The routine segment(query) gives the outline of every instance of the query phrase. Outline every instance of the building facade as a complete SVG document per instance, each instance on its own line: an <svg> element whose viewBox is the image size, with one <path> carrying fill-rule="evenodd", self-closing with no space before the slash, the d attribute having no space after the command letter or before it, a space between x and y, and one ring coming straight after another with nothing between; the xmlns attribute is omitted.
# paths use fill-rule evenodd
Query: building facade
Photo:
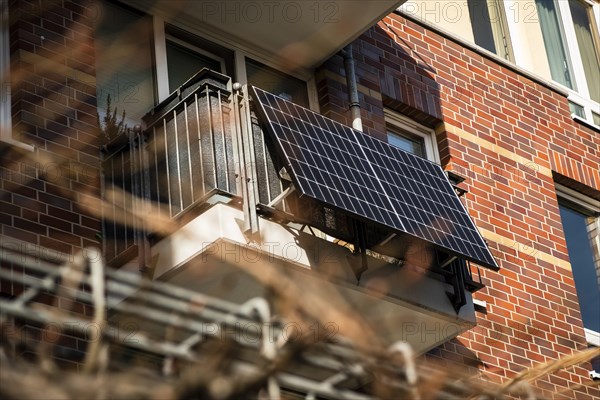
<svg viewBox="0 0 600 400"><path fill-rule="evenodd" d="M469 370L499 384L528 368L600 344L600 136L598 23L600 4L584 0L374 2L368 10L357 10L353 2L200 2L192 7L185 2L88 2L11 0L3 3L3 88L1 236L5 246L22 246L32 253L59 251L69 255L87 247L102 247L105 259L114 266L239 302L264 293L263 281L250 272L259 264L284 270L294 280L332 295L332 303L342 298L384 342L408 341L422 357ZM407 249L391 235L363 248L345 216L323 205L305 201L292 192L263 138L245 85L256 86L347 125L352 125L347 59L353 58L363 132L438 164L461 179L462 200L500 269L481 268L475 263L466 264L461 286L432 267L443 255L423 245ZM600 367L586 362L537 379L534 384L550 398L599 399L600 389L591 386L590 371ZM369 258L361 274L359 244ZM1 292L9 297L19 290L4 284ZM339 331L349 335L353 328L340 322ZM366 227L368 241L380 231Z"/></svg>

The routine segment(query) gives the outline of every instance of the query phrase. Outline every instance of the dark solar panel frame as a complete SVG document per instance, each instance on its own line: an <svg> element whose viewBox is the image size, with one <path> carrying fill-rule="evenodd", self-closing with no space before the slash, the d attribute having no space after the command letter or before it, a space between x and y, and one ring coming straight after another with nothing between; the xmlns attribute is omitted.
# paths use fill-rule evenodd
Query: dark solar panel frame
<svg viewBox="0 0 600 400"><path fill-rule="evenodd" d="M485 242L447 178L441 166L339 123L258 88L252 87L259 117L263 119L269 133L273 137L289 166L288 170L299 192L322 202L360 217L383 225L393 230L420 238L452 254L460 256L497 271L497 265Z"/></svg>

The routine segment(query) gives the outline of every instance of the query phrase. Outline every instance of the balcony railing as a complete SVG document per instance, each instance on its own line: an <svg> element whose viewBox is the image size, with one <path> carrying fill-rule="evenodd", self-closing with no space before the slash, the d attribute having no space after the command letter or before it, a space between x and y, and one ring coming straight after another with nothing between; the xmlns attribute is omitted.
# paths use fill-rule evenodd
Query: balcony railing
<svg viewBox="0 0 600 400"><path fill-rule="evenodd" d="M306 198L300 200L295 192L276 204L272 203L292 184L280 175L283 166L268 138L262 131L249 105L249 98L245 87L234 90L230 77L204 69L144 117L146 128L142 131L133 131L114 140L104 148L105 195L117 190L132 195L109 199L115 204L105 210L105 252L107 259L116 264L135 256L141 236L135 233L146 231L144 227L136 225L126 211L135 206L136 199L148 200L159 206L159 212L172 219L180 219L203 205L209 195L216 192L241 200L247 215L248 228L253 230L257 223L256 211L278 219L301 221L349 242L354 236L352 223L347 216Z"/></svg>
<svg viewBox="0 0 600 400"><path fill-rule="evenodd" d="M134 257L137 252L137 242L136 238L143 227L137 227L130 212L134 206L134 200L141 192L141 176L137 172L142 164L139 142L140 138L139 134L131 130L112 140L104 148L102 166L104 176L103 185L103 193L107 201L103 211L104 216L103 223L103 234L104 252L107 259L112 260L116 263ZM118 195L123 193L130 194L126 196Z"/></svg>
<svg viewBox="0 0 600 400"><path fill-rule="evenodd" d="M237 145L235 118L231 102L230 79L222 75L207 72L178 90L145 117L147 128L143 134L144 148L146 156L145 174L146 192L144 196L153 202L162 204L170 217L175 219L202 201L206 194L215 189L236 196L240 196L240 186L237 178L239 165Z"/></svg>

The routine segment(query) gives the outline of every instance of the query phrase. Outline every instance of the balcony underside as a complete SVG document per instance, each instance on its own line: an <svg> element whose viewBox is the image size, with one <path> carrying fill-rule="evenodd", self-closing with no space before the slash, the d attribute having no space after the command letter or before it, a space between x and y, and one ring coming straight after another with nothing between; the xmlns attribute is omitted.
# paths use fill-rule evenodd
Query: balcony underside
<svg viewBox="0 0 600 400"><path fill-rule="evenodd" d="M311 69L323 62L360 35L378 21L401 5L406 0L373 0L367 1L345 0L332 2L294 1L265 2L184 0L170 1L152 1L151 11L161 15L168 21L182 20L198 29L203 30L208 35L259 51L268 59L276 60L292 69L296 68ZM148 2L137 0L130 0L127 2L144 10L149 8Z"/></svg>
<svg viewBox="0 0 600 400"><path fill-rule="evenodd" d="M260 238L249 238L241 227L243 212L232 205L216 204L174 233L155 244L151 249L154 278L216 297L225 298L240 304L254 297L267 297L270 279L294 283L293 287L303 288L298 301L312 301L313 293L326 293L332 305L344 305L354 318L360 317L367 333L371 329L387 343L406 340L419 352L424 352L475 326L474 309L470 293L466 292L467 302L457 315L445 292L452 290L450 285L409 268L387 264L383 260L369 259L369 269L358 282L353 272L352 263L355 256L346 248L323 239L262 218ZM329 321L345 335L352 325L346 325L344 318Z"/></svg>

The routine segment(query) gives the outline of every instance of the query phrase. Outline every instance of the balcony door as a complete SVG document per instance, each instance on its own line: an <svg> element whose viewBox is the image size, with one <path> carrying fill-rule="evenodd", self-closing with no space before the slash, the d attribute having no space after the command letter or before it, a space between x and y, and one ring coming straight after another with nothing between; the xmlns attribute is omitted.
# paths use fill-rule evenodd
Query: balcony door
<svg viewBox="0 0 600 400"><path fill-rule="evenodd" d="M141 117L151 109L155 102L152 53L152 42L151 38L152 24L149 16L129 8L108 2L103 2L101 15L105 16L97 22L95 34L96 68L97 102L100 121L104 121L107 112L109 97L111 115L115 110L119 120L124 116L124 122L129 128L141 123Z"/></svg>
<svg viewBox="0 0 600 400"><path fill-rule="evenodd" d="M225 63L223 58L204 50L185 41L172 36L167 36L166 41L166 52L169 87L170 92L174 91L203 68L207 68L217 72L225 73Z"/></svg>

